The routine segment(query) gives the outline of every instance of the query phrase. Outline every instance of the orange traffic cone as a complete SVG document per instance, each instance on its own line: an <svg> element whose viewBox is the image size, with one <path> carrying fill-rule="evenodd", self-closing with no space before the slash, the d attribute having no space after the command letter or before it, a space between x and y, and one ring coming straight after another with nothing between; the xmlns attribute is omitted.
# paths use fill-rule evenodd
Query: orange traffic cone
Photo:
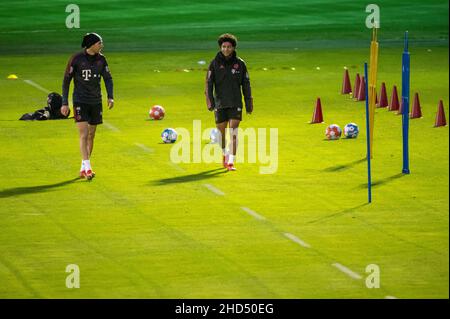
<svg viewBox="0 0 450 319"><path fill-rule="evenodd" d="M313 115L312 120L310 123L313 124L318 123L322 123L323 121L323 116L322 111L321 102L320 98L317 98L316 105Z"/></svg>
<svg viewBox="0 0 450 319"><path fill-rule="evenodd" d="M343 82L342 87L341 94L347 94L352 93L352 90L349 75L348 69L345 69L344 75L343 78Z"/></svg>
<svg viewBox="0 0 450 319"><path fill-rule="evenodd" d="M365 85L366 85L365 81L365 77L363 76L362 75L361 80L359 86L359 91L357 97L357 101L365 101Z"/></svg>
<svg viewBox="0 0 450 319"><path fill-rule="evenodd" d="M410 115L410 117L411 119L420 118L422 117L421 107L420 104L419 97L418 93L415 93L415 96L412 109Z"/></svg>
<svg viewBox="0 0 450 319"><path fill-rule="evenodd" d="M359 93L360 77L359 73L358 72L355 79L355 83L354 90L352 92L352 96L353 98L357 98L357 97Z"/></svg>
<svg viewBox="0 0 450 319"><path fill-rule="evenodd" d="M399 109L399 102L397 90L397 87L394 85L392 92L391 99L389 105L389 111L398 111Z"/></svg>
<svg viewBox="0 0 450 319"><path fill-rule="evenodd" d="M387 107L388 105L388 100L386 90L385 82L382 82L381 89L380 98L378 102L377 107L382 108Z"/></svg>
<svg viewBox="0 0 450 319"><path fill-rule="evenodd" d="M439 102L437 114L436 113L435 127L446 126L446 121L444 109L442 100L439 101Z"/></svg>

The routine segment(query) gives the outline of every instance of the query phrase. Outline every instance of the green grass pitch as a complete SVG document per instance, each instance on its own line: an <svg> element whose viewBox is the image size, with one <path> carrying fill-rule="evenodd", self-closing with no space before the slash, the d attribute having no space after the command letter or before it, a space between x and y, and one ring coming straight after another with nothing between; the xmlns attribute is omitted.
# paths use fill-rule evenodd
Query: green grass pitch
<svg viewBox="0 0 450 319"><path fill-rule="evenodd" d="M438 102L442 98L448 118L448 4L444 1L380 1L381 19L378 83L386 82L389 96L395 83L401 92L401 60L403 31L410 31L411 75L411 94L420 93L423 118L410 121L410 175L402 175L401 117L384 109L376 109L373 169L373 204L367 204L365 105L340 94L344 67L348 67L352 83L368 59L370 32L364 25L366 4L361 1L311 1L244 1L233 9L214 1L169 1L162 3L106 1L93 7L86 1L80 1L81 29L65 29L65 1L0 3L0 163L0 298L386 298L449 298L449 127L433 128ZM239 38L238 54L248 63L256 111L242 122L241 128L278 128L278 170L273 174L259 174L261 163L238 163L236 172L225 172L217 163L172 164L169 158L171 145L161 144L160 132L167 127L192 129L193 120L201 120L203 129L214 126L212 114L205 109L204 92L205 67L197 61L210 61L216 52L215 38L223 32L235 32ZM60 92L63 73L69 56L78 49L83 32L98 31L105 40L105 52L114 78L116 107L103 113L106 124L98 127L92 163L97 175L92 182L76 179L80 162L77 131L72 120L40 122L17 121L22 114L45 106L46 90ZM356 140L325 141L325 126L337 122L341 127L350 122L359 124L361 132ZM77 264L80 269L80 289L66 289L66 265ZM366 267L372 263L380 267L380 288L366 288ZM321 97L325 123L309 125L317 96ZM163 105L167 113L163 121L148 121L148 111L153 104ZM226 18L215 22L218 12L226 12ZM19 80L6 80L8 74L18 74ZM340 270L335 264L344 265L351 273ZM211 186L223 192L221 196L210 190ZM246 208L265 218L257 219Z"/></svg>

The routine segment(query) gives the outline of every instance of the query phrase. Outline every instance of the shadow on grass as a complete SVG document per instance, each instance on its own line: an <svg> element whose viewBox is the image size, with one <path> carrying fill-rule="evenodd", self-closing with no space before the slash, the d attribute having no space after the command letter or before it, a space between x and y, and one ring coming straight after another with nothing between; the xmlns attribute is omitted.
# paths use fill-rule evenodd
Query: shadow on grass
<svg viewBox="0 0 450 319"><path fill-rule="evenodd" d="M154 181L150 184L159 186L164 185L180 183L184 183L202 180L213 178L218 176L227 172L224 168L219 168L211 170L210 170L194 174L186 175L179 176L171 178L167 178Z"/></svg>
<svg viewBox="0 0 450 319"><path fill-rule="evenodd" d="M324 169L324 171L329 172L334 172L343 170L348 169L358 164L360 164L366 162L366 158L363 158L346 164L333 166L328 168Z"/></svg>
<svg viewBox="0 0 450 319"><path fill-rule="evenodd" d="M394 175L380 180L374 181L372 181L372 187L374 187L382 185L397 179L402 177L406 174L401 173ZM366 188L368 187L367 183L363 183L365 184L361 184L358 188L368 189Z"/></svg>
<svg viewBox="0 0 450 319"><path fill-rule="evenodd" d="M72 183L80 179L77 177L72 179L65 181L53 184L33 186L27 187L20 187L5 189L0 191L0 198L5 198L15 196L30 194L46 192Z"/></svg>
<svg viewBox="0 0 450 319"><path fill-rule="evenodd" d="M339 212L324 216L320 218L307 222L307 224L311 224L324 221L343 216L349 213L351 213L365 206L369 205L369 203L365 203L354 207L349 208Z"/></svg>

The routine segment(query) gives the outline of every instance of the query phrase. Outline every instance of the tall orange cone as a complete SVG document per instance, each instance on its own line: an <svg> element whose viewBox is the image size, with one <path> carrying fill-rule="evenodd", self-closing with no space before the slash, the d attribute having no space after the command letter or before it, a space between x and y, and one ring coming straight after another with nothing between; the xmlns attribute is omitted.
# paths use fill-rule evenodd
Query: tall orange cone
<svg viewBox="0 0 450 319"><path fill-rule="evenodd" d="M443 102L441 99L439 102L437 114L436 113L435 127L446 126L446 121L444 109Z"/></svg>
<svg viewBox="0 0 450 319"><path fill-rule="evenodd" d="M397 87L394 85L392 92L391 99L389 105L389 111L398 111L399 109L399 102L397 90Z"/></svg>
<svg viewBox="0 0 450 319"><path fill-rule="evenodd" d="M411 119L420 118L422 117L421 107L420 105L419 96L417 92L416 91L415 96L412 109L410 115L410 117Z"/></svg>
<svg viewBox="0 0 450 319"><path fill-rule="evenodd" d="M363 77L362 75L361 80L359 86L359 91L357 97L357 101L365 101L365 87L366 83L364 75Z"/></svg>
<svg viewBox="0 0 450 319"><path fill-rule="evenodd" d="M352 93L351 83L350 82L349 73L347 68L345 68L345 70L343 78L343 82L342 87L341 94L347 94Z"/></svg>
<svg viewBox="0 0 450 319"><path fill-rule="evenodd" d="M355 84L354 88L352 92L352 96L353 98L357 98L357 97L359 93L360 77L359 73L357 73L355 80Z"/></svg>
<svg viewBox="0 0 450 319"><path fill-rule="evenodd" d="M321 102L320 98L317 98L316 105L313 115L312 120L310 123L310 124L321 123L323 122L323 116L322 111Z"/></svg>
<svg viewBox="0 0 450 319"><path fill-rule="evenodd" d="M382 82L381 87L380 97L377 105L379 108L383 108L388 106L388 100L386 90L385 82Z"/></svg>

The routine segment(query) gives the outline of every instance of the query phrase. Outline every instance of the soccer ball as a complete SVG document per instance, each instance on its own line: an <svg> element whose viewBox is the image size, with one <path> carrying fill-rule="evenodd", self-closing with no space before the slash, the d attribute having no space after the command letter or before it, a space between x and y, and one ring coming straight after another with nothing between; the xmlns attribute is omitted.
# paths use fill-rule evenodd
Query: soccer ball
<svg viewBox="0 0 450 319"><path fill-rule="evenodd" d="M177 140L177 136L178 136L176 131L175 130L171 128L167 128L162 132L161 137L164 143L173 143Z"/></svg>
<svg viewBox="0 0 450 319"><path fill-rule="evenodd" d="M341 129L340 128L337 124L330 124L326 129L325 134L328 140L335 140L339 139L342 133Z"/></svg>
<svg viewBox="0 0 450 319"><path fill-rule="evenodd" d="M162 106L158 105L154 105L149 112L149 115L151 119L156 120L161 120L164 118L165 112L164 108Z"/></svg>
<svg viewBox="0 0 450 319"><path fill-rule="evenodd" d="M359 128L357 124L353 123L348 123L344 128L344 135L348 138L355 138L358 136L359 132Z"/></svg>
<svg viewBox="0 0 450 319"><path fill-rule="evenodd" d="M210 142L211 144L215 144L219 143L220 133L220 131L216 128L215 128L211 130L210 135Z"/></svg>

